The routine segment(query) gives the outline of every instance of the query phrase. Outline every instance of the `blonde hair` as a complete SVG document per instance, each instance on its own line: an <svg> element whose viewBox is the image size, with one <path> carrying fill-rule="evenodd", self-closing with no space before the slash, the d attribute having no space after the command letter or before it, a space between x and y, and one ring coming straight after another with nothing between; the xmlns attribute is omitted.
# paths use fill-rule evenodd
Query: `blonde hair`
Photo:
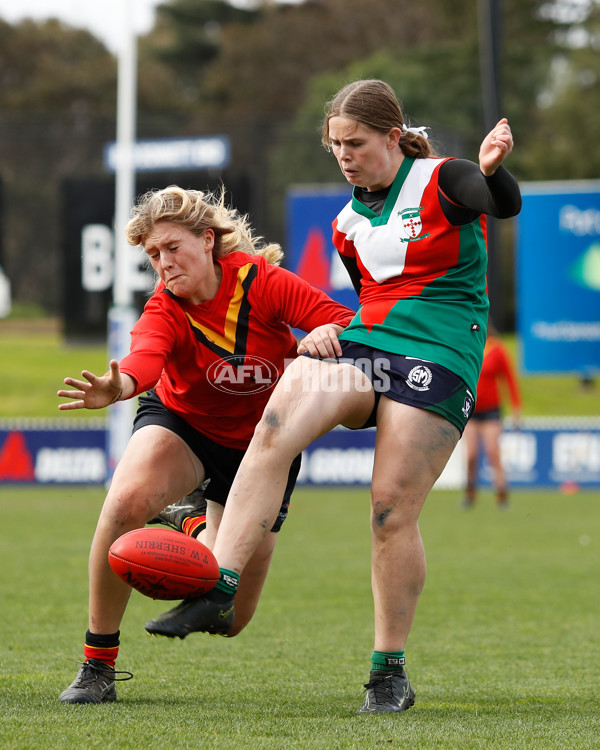
<svg viewBox="0 0 600 750"><path fill-rule="evenodd" d="M400 105L392 88L386 82L376 79L366 79L352 82L344 87L327 103L325 117L322 124L322 145L330 151L329 130L329 122L332 117L340 116L352 119L365 126L384 134L389 132L392 128L399 128L404 131L398 145L406 157L424 158L432 155L433 151L427 139L421 135L403 130L405 122Z"/></svg>
<svg viewBox="0 0 600 750"><path fill-rule="evenodd" d="M254 235L247 216L241 214L235 209L226 206L224 186L218 194L193 190L189 190L173 185L166 188L147 192L138 201L131 211L131 218L126 227L125 232L127 242L134 246L143 245L145 240L156 224L160 222L170 222L183 226L199 237L207 229L212 229L215 234L213 254L214 258L221 258L235 251L261 255L271 264L278 265L283 257L283 251L277 243L262 244L262 238Z"/></svg>

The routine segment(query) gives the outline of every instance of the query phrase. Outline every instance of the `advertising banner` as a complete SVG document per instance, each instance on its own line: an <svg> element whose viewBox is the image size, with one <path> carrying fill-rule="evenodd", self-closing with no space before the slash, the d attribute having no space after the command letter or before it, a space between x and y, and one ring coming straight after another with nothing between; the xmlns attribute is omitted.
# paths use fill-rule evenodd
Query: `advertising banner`
<svg viewBox="0 0 600 750"><path fill-rule="evenodd" d="M351 197L351 189L347 187L335 187L320 186L292 189L287 196L287 240L286 257L289 268L314 286L327 293L330 297L354 310L358 308L358 299L349 277L332 242L332 222Z"/></svg>
<svg viewBox="0 0 600 750"><path fill-rule="evenodd" d="M524 372L574 373L589 377L600 370L600 181L587 182L529 183L522 184L523 207L518 219L518 255L516 288L518 332L522 348L521 362Z"/></svg>
<svg viewBox="0 0 600 750"><path fill-rule="evenodd" d="M58 427L51 422L38 426L24 420L17 423L0 423L0 483L11 484L103 484L107 478L107 430L103 423L94 428L89 425Z"/></svg>
<svg viewBox="0 0 600 750"><path fill-rule="evenodd" d="M106 425L89 428L61 428L0 423L0 484L105 484L109 479ZM507 428L501 439L502 459L510 484L515 487L559 486L568 483L574 483L582 487L600 487L600 419L581 420L557 423L526 422L520 431ZM338 428L316 441L305 451L298 483L307 486L370 486L375 444L375 429L353 431ZM465 483L466 465L464 447L461 441L436 485L437 489L462 489ZM480 483L485 485L491 482L491 468L482 460L480 466Z"/></svg>
<svg viewBox="0 0 600 750"><path fill-rule="evenodd" d="M569 426L568 423L544 427L540 422L517 430L507 428L501 438L501 456L510 486L517 487L558 486L569 483L591 487L600 486L600 419ZM309 485L370 485L373 464L375 441L375 430L352 431L339 428L317 440L303 454L303 461L298 483ZM466 452L461 440L436 485L437 489L463 489L466 478ZM491 485L492 469L481 455L479 470L479 481L482 486Z"/></svg>

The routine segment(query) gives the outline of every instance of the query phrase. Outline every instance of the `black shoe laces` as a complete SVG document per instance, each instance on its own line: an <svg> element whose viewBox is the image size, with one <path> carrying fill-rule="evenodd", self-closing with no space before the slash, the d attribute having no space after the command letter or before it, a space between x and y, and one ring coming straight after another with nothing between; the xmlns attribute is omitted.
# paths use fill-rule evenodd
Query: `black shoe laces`
<svg viewBox="0 0 600 750"><path fill-rule="evenodd" d="M86 679L90 681L96 678L96 674L108 674L114 677L114 681L126 681L133 678L133 673L126 671L120 671L112 669L107 664L105 667L97 665L98 663L93 664L89 662L80 662L76 662L83 665L85 671L81 678L82 683ZM117 675L127 675L125 676L117 677Z"/></svg>
<svg viewBox="0 0 600 750"><path fill-rule="evenodd" d="M363 686L367 690L373 690L375 700L377 703L382 702L386 702L394 697L393 682L393 678L399 676L392 673L393 674L384 675L375 678Z"/></svg>

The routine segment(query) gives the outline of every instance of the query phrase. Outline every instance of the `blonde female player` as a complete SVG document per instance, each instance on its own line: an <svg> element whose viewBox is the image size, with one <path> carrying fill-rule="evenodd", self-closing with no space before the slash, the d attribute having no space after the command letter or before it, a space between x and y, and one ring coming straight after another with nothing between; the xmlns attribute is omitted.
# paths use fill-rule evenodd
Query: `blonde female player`
<svg viewBox="0 0 600 750"><path fill-rule="evenodd" d="M83 379L65 378L65 384L75 390L60 390L57 395L71 400L58 406L62 409L97 409L141 394L133 434L113 477L92 542L89 565L89 625L84 644L84 661L73 683L59 697L65 703L97 703L116 700L115 663L119 649L120 626L131 591L108 567L108 548L122 533L141 527L208 479L206 544L213 541L234 476L273 387L282 374L286 361L297 357L297 342L288 326L310 331L303 345L316 355L331 356L341 353L337 335L354 314L276 263L282 254L278 245L263 246L253 235L245 218L224 205L223 197L172 187L146 194L133 209L133 216L126 229L129 243L142 245L160 281L132 332L131 352L119 363L111 361L109 372L100 377L84 370ZM250 560L240 586L239 605L231 635L240 632L253 616L267 575L281 524L285 518L301 460L298 454L286 470L287 477L276 516Z"/></svg>

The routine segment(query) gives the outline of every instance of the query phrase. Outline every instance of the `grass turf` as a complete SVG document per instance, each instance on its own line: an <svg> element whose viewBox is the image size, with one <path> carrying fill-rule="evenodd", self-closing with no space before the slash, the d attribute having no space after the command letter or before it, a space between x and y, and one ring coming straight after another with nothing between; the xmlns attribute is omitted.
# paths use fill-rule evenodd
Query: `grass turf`
<svg viewBox="0 0 600 750"><path fill-rule="evenodd" d="M0 418L55 418L67 423L68 420L86 419L107 415L105 410L91 412L87 410L76 410L72 412L59 412L58 405L62 400L56 396L57 390L65 387L63 380L67 376L80 378L82 369L87 369L99 375L107 371L109 359L106 346L97 344L70 346L65 343L54 320L42 321L0 321L0 346L4 355L0 358L0 380L5 391L4 403L0 407Z"/></svg>
<svg viewBox="0 0 600 750"><path fill-rule="evenodd" d="M488 493L472 511L459 510L459 493L434 491L423 510L421 526L428 555L428 579L407 649L407 669L417 693L417 706L401 716L356 716L368 672L372 640L372 606L369 581L368 493L364 490L297 490L255 621L238 638L230 640L195 633L182 642L148 637L142 627L145 620L170 606L134 592L121 630L121 655L117 667L135 672L135 679L118 686L119 702L94 706L61 705L56 698L75 676L87 622L87 552L103 496L101 488L16 488L1 491L2 537L0 568L3 572L1 622L0 746L5 749L70 748L303 748L307 750L349 748L598 748L600 733L597 665L600 654L598 623L600 544L599 492L584 492L568 497L552 491L514 492L510 512L499 513Z"/></svg>

